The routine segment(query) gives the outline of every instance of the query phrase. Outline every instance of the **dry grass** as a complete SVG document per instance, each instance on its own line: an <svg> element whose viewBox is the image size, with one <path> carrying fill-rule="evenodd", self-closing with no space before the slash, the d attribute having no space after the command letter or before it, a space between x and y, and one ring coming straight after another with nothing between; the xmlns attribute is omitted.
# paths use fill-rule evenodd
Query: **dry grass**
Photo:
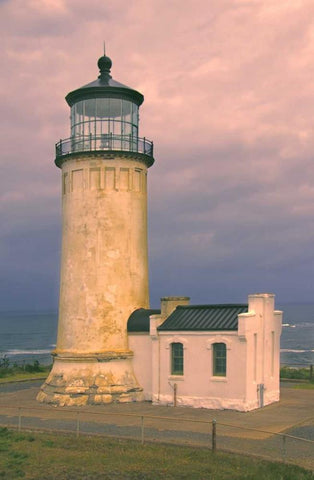
<svg viewBox="0 0 314 480"><path fill-rule="evenodd" d="M314 480L313 473L298 467L263 461L235 455L219 453L213 454L205 449L147 444L143 446L137 442L106 439L97 437L84 437L77 439L70 436L39 433L34 434L13 432L3 428L0 432L0 479L14 480L22 478L26 480L173 480L247 480L251 479L266 480Z"/></svg>

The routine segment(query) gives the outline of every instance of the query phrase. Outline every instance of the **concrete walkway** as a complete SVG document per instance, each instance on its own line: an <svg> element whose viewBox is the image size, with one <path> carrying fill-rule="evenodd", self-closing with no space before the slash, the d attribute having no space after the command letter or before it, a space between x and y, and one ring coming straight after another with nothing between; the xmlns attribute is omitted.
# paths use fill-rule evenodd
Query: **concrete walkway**
<svg viewBox="0 0 314 480"><path fill-rule="evenodd" d="M2 415L12 415L12 410L22 407L24 411L33 409L32 416L43 418L57 415L61 410L63 418L72 418L75 411L84 412L84 417L95 420L95 414L102 414L102 421L108 420L112 422L113 418L117 424L125 425L125 419L121 415L168 417L167 421L160 420L159 425L169 426L169 419L176 423L176 428L182 428L182 420L201 421L207 422L215 419L218 423L222 423L276 433L281 433L287 430L300 425L314 425L314 390L298 389L286 387L281 388L281 398L280 402L246 413L227 410L218 410L196 409L188 407L155 406L149 402L122 404L110 404L102 406L70 407L58 408L37 402L36 397L40 381L10 384L10 388L4 384L0 385L0 411ZM252 438L264 438L267 434L252 433ZM241 432L237 432L237 436L242 436Z"/></svg>
<svg viewBox="0 0 314 480"><path fill-rule="evenodd" d="M123 404L112 404L101 406L71 407L58 408L36 402L36 397L41 381L18 384L0 385L0 424L18 426L19 407L22 418L22 428L40 428L56 430L74 431L78 428L83 432L93 433L141 439L141 434L145 434L145 439L183 444L211 446L211 423L214 418L217 422L217 447L243 453L253 453L276 459L285 459L314 469L314 442L297 441L287 437L287 442L282 445L282 437L273 434L284 433L314 441L314 390L296 389L289 386L282 386L280 402L246 413L224 410L211 410L180 407L153 406L150 402ZM146 428L141 430L143 422Z"/></svg>

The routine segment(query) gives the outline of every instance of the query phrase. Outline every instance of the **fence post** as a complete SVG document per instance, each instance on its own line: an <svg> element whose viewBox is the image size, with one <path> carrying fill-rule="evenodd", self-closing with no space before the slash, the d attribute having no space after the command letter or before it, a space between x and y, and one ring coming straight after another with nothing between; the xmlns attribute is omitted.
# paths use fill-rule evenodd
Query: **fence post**
<svg viewBox="0 0 314 480"><path fill-rule="evenodd" d="M216 451L216 422L215 418L212 422L212 452L215 453Z"/></svg>
<svg viewBox="0 0 314 480"><path fill-rule="evenodd" d="M287 462L286 461L286 435L283 435L282 438L282 453L283 463Z"/></svg>
<svg viewBox="0 0 314 480"><path fill-rule="evenodd" d="M141 443L143 446L144 442L144 416L141 416Z"/></svg>
<svg viewBox="0 0 314 480"><path fill-rule="evenodd" d="M79 412L77 412L77 416L76 429L76 438L80 437L79 436L80 430L80 425Z"/></svg>
<svg viewBox="0 0 314 480"><path fill-rule="evenodd" d="M19 414L18 412L18 432L21 432L21 407L19 407L18 410Z"/></svg>
<svg viewBox="0 0 314 480"><path fill-rule="evenodd" d="M177 405L177 385L175 382L173 387L174 397L174 407L178 406Z"/></svg>
<svg viewBox="0 0 314 480"><path fill-rule="evenodd" d="M311 364L310 367L310 380L314 379L313 378L313 364Z"/></svg>

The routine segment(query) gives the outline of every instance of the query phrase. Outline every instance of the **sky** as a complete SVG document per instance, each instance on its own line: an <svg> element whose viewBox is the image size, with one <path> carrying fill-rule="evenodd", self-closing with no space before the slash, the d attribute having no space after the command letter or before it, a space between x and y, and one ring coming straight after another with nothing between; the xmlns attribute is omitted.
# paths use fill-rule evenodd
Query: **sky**
<svg viewBox="0 0 314 480"><path fill-rule="evenodd" d="M70 137L69 108L64 99L68 92L96 79L98 75L97 60L103 53L103 41L113 62L112 75L114 79L142 92L145 99L140 111L140 135L154 141L155 165L149 169L149 254L151 305L157 307L161 296L186 295L191 297L191 303L245 302L248 294L260 292L276 293L276 302L313 302L314 244L314 85L314 0L238 0L113 0L0 0L1 62L0 94L1 126L0 254L1 258L0 310L48 310L57 308L58 300L61 235L61 172L54 164L54 145L61 138Z"/></svg>

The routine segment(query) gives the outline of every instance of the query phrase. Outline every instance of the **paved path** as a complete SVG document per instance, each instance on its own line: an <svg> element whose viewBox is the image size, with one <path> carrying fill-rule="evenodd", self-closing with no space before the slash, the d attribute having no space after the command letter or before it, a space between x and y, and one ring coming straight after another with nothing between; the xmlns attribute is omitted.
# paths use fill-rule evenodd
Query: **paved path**
<svg viewBox="0 0 314 480"><path fill-rule="evenodd" d="M246 413L227 410L211 410L180 407L153 406L150 402L123 404L111 404L102 406L72 407L58 408L37 403L35 399L42 381L35 381L0 385L0 425L18 425L18 409L20 407L22 427L74 431L78 428L83 432L141 439L141 416L144 416L144 434L146 439L184 444L211 446L211 423L214 418L217 422L217 447L245 453L253 453L279 459L284 455L288 460L314 469L314 444L310 442L302 442L287 438L285 445L281 437L273 433L285 433L314 441L314 390L306 390L287 387L282 388L280 402Z"/></svg>

